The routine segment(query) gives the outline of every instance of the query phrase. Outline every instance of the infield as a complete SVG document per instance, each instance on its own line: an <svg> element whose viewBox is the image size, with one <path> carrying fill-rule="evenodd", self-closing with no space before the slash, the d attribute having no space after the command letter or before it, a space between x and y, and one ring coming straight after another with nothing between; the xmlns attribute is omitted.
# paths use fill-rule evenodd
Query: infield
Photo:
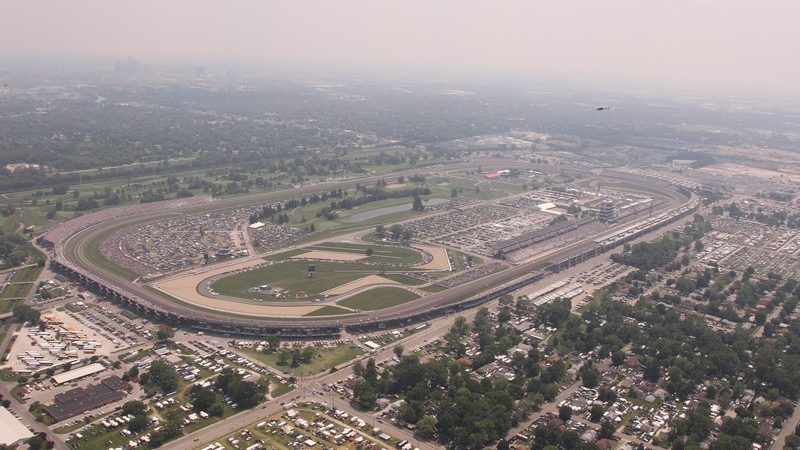
<svg viewBox="0 0 800 450"><path fill-rule="evenodd" d="M377 310L396 306L419 298L418 295L399 287L386 287L373 289L357 294L342 301L338 304L351 308L362 310Z"/></svg>
<svg viewBox="0 0 800 450"><path fill-rule="evenodd" d="M378 275L370 275L339 286L324 292L324 294L333 295L340 295L348 293L367 286L383 284L398 284L398 282Z"/></svg>

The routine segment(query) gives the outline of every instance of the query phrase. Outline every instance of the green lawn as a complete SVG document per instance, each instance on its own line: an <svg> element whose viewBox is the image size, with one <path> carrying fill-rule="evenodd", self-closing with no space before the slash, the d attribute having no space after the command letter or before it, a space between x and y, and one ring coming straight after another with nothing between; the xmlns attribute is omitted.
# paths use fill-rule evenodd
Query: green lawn
<svg viewBox="0 0 800 450"><path fill-rule="evenodd" d="M353 359L361 354L362 350L356 346L348 344L344 344L335 348L329 349L315 349L315 357L307 364L302 364L298 367L282 366L278 365L278 352L268 353L260 352L253 349L244 349L241 351L249 356L279 370L294 376L304 376L311 375L328 370Z"/></svg>
<svg viewBox="0 0 800 450"><path fill-rule="evenodd" d="M431 285L420 288L422 290L426 292L429 292L434 293L443 291L447 289L447 288L438 284L431 284Z"/></svg>
<svg viewBox="0 0 800 450"><path fill-rule="evenodd" d="M381 276L384 277L408 286L417 286L421 285L425 283L425 281L415 277L403 274L386 274Z"/></svg>
<svg viewBox="0 0 800 450"><path fill-rule="evenodd" d="M246 291L250 288L266 284L281 287L287 290L289 295L293 300L297 291L305 291L308 296L315 296L325 291L368 275L377 273L376 267L355 263L314 262L316 270L313 277L309 279L307 270L309 265L308 261L290 261L225 277L214 282L211 287L215 292L225 295L243 298L254 298L272 299L272 297L258 295Z"/></svg>
<svg viewBox="0 0 800 450"><path fill-rule="evenodd" d="M328 305L310 313L303 315L308 317L337 315L353 313L351 311L338 307Z"/></svg>
<svg viewBox="0 0 800 450"><path fill-rule="evenodd" d="M7 286L0 293L0 313L5 313L11 311L15 305L22 302L22 300L7 300L10 299L19 299L27 296L35 284L34 282L38 277L42 269L38 267L28 267L17 271L12 282L22 282L26 284L12 284Z"/></svg>
<svg viewBox="0 0 800 450"><path fill-rule="evenodd" d="M411 292L401 288L391 287L373 289L357 294L342 301L340 304L344 306L361 310L376 310L399 305L418 298L419 296Z"/></svg>

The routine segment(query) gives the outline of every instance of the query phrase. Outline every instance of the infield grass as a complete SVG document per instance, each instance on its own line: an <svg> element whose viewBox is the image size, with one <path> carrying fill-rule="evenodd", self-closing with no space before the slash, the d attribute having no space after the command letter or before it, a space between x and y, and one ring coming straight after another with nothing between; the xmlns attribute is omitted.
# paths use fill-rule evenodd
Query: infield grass
<svg viewBox="0 0 800 450"><path fill-rule="evenodd" d="M340 304L344 306L361 310L377 310L387 308L405 303L419 298L418 295L401 288L390 287L373 289L357 294L342 301Z"/></svg>
<svg viewBox="0 0 800 450"><path fill-rule="evenodd" d="M377 272L377 267L354 263L318 262L312 263L316 269L312 278L308 276L309 261L289 261L221 278L213 283L211 287L215 292L228 296L244 298L261 298L268 299L273 298L248 292L248 289L266 284L272 287L280 287L287 290L287 294L292 297L299 291L305 291L308 296L313 296L338 286Z"/></svg>

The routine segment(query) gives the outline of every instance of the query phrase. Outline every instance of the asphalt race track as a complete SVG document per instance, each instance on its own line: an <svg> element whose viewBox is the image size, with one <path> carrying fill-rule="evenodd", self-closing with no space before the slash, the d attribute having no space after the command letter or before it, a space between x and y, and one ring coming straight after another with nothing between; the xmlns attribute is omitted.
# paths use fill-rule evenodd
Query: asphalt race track
<svg viewBox="0 0 800 450"><path fill-rule="evenodd" d="M284 318L244 316L235 313L205 309L171 298L143 284L131 281L91 262L87 256L87 244L95 236L109 229L135 222L154 220L178 213L197 213L250 204L278 201L341 187L346 188L361 183L402 175L427 174L438 171L513 165L525 167L524 163L506 160L483 160L478 163L461 163L406 171L384 176L360 178L346 181L309 186L276 192L246 195L214 202L212 204L169 210L103 222L80 231L55 244L55 257L50 264L53 269L78 279L103 295L134 309L167 322L213 332L247 335L279 334L288 338L311 339L338 335L343 328L355 332L404 326L425 321L457 310L470 308L517 289L523 285L543 278L548 273L540 272L547 262L571 257L577 254L582 258L585 252L605 251L609 248L598 249L593 236L560 249L556 252L464 284L393 307L342 317L331 316ZM637 183L649 189L657 188L669 202L666 210L680 213L681 218L690 212L686 205L698 203L695 196L681 188L656 180L619 172L607 171L603 176L616 178L621 177L628 183ZM630 227L628 222L605 232Z"/></svg>

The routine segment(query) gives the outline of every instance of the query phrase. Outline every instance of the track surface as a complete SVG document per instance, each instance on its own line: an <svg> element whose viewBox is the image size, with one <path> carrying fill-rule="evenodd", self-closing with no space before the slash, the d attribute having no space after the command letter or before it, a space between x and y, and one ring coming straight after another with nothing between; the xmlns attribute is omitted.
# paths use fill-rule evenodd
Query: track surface
<svg viewBox="0 0 800 450"><path fill-rule="evenodd" d="M392 176L436 172L436 166L383 176L354 179L349 181L303 187L286 191L249 195L224 200L207 205L183 208L105 222L88 228L69 237L61 244L64 258L70 263L102 279L111 286L139 297L163 310L200 321L207 319L212 322L222 321L234 324L304 326L340 326L355 325L381 320L401 318L439 306L452 303L483 291L490 287L539 270L543 261L568 255L593 245L593 236L540 257L491 275L393 307L345 317L307 317L287 318L240 316L233 311L227 312L208 310L163 296L146 286L126 279L92 263L86 255L86 245L95 236L110 228L146 220L154 220L178 213L198 213L244 205L278 201L341 187L343 188ZM442 171L471 168L514 165L518 167L526 165L515 161L504 160L484 162L456 164L441 167ZM670 209L680 206L681 202L672 190L664 188L664 196L670 200ZM603 233L630 225L624 224Z"/></svg>

